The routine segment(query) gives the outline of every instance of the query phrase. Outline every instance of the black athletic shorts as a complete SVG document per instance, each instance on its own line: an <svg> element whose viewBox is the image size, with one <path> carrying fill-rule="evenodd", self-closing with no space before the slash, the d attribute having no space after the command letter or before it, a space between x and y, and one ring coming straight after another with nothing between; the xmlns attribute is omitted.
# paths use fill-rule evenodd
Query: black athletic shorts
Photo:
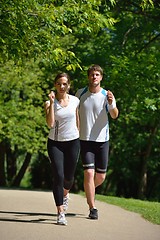
<svg viewBox="0 0 160 240"><path fill-rule="evenodd" d="M108 163L109 147L109 141L105 142L101 142L87 141L82 140L80 141L81 147L81 157L83 165L83 169L96 169L94 170L98 173L105 173L107 170Z"/></svg>

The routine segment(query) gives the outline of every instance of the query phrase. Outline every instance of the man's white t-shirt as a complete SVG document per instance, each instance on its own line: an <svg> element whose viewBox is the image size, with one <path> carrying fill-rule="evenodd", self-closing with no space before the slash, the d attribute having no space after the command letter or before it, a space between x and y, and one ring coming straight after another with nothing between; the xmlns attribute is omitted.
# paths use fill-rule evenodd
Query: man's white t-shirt
<svg viewBox="0 0 160 240"><path fill-rule="evenodd" d="M107 92L105 89L101 88L101 90L97 93L92 93L87 89L89 88L82 88L84 89L79 89L76 94L76 95L80 100L79 112L80 116L80 140L92 141L101 142L105 142L109 140L109 131L108 112L109 106L107 98ZM116 104L115 99L114 100L114 104Z"/></svg>
<svg viewBox="0 0 160 240"><path fill-rule="evenodd" d="M55 119L55 123L53 127L50 130L49 135L48 137L53 140L58 141L68 141L73 140L79 138L79 131L77 127L76 120L76 110L79 105L79 100L77 97L70 95L69 96L69 102L67 106L66 107L62 107L59 103L57 99L55 99L54 104Z"/></svg>

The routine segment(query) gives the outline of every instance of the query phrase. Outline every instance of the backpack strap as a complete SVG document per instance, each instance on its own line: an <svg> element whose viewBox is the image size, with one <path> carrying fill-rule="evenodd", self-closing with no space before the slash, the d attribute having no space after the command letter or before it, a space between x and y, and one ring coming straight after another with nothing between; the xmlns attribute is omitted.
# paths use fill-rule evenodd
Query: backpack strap
<svg viewBox="0 0 160 240"><path fill-rule="evenodd" d="M79 97L79 99L88 91L88 87L85 87L81 93ZM108 97L107 96L107 94L105 90L103 88L101 92L104 96ZM105 109L106 107L106 112L108 112L108 108L106 103Z"/></svg>
<svg viewBox="0 0 160 240"><path fill-rule="evenodd" d="M79 100L81 98L83 94L84 94L88 91L88 87L85 87L81 93L79 97Z"/></svg>
<svg viewBox="0 0 160 240"><path fill-rule="evenodd" d="M105 90L103 88L101 92L104 96L106 96L107 98L107 94ZM107 103L105 107L106 108L106 112L110 112L108 110Z"/></svg>

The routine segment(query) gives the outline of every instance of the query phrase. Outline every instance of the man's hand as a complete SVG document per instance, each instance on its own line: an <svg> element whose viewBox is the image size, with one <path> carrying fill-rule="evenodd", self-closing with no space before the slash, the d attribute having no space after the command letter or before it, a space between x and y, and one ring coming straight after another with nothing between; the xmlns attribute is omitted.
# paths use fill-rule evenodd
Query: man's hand
<svg viewBox="0 0 160 240"><path fill-rule="evenodd" d="M107 92L107 97L109 105L111 105L113 101L114 95L113 97L113 93L109 90Z"/></svg>

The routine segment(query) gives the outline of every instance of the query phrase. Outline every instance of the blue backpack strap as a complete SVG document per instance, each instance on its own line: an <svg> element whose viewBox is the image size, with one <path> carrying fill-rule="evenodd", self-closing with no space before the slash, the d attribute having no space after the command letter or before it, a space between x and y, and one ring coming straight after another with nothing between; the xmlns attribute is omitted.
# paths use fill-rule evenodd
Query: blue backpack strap
<svg viewBox="0 0 160 240"><path fill-rule="evenodd" d="M81 93L79 97L79 100L81 98L83 94L84 94L88 91L88 87L85 87Z"/></svg>
<svg viewBox="0 0 160 240"><path fill-rule="evenodd" d="M101 92L104 96L106 96L107 98L107 94L105 90L103 88ZM108 110L107 103L105 107L106 107L106 112L108 112Z"/></svg>

